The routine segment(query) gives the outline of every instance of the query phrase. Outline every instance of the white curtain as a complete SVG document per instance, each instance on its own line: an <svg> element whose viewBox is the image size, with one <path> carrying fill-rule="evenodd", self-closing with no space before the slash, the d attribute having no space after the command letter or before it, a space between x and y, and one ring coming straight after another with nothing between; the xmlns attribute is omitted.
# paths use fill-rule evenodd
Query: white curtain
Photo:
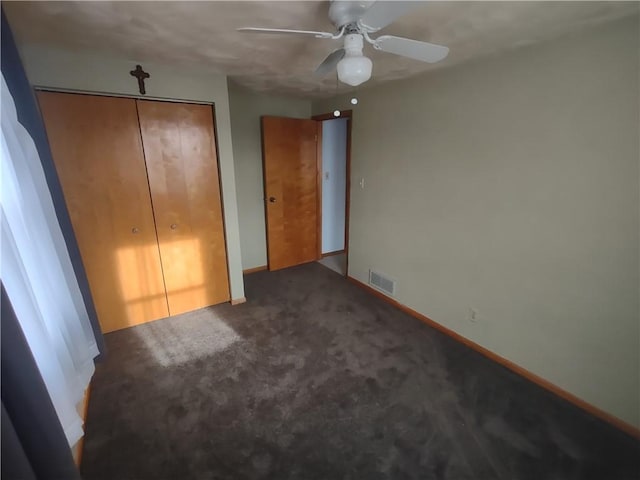
<svg viewBox="0 0 640 480"><path fill-rule="evenodd" d="M74 444L83 436L82 421L75 407L82 399L94 370L93 359L99 354L91 326L56 215L41 163L34 142L24 127L18 122L15 105L3 77L0 102L1 120L1 246L0 269L1 278L47 388L70 445Z"/></svg>

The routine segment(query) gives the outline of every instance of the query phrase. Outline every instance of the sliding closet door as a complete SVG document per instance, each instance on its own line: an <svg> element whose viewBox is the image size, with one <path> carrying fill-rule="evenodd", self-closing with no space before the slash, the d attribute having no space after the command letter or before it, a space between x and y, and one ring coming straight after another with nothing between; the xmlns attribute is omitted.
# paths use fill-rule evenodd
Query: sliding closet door
<svg viewBox="0 0 640 480"><path fill-rule="evenodd" d="M138 101L138 112L144 148L170 314L174 315L230 300L226 253L213 121L212 106L152 101Z"/></svg>
<svg viewBox="0 0 640 480"><path fill-rule="evenodd" d="M38 92L38 98L54 160L79 246L102 329L107 332L168 316L167 304L137 116L135 100L120 98L45 92Z"/></svg>

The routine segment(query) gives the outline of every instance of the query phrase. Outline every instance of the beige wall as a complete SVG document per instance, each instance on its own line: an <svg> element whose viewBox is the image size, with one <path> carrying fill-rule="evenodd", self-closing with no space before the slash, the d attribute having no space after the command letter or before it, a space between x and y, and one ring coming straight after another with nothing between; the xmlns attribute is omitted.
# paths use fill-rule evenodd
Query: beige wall
<svg viewBox="0 0 640 480"><path fill-rule="evenodd" d="M634 426L639 426L639 321L640 258L638 22L636 18L426 76L359 92L360 103L354 110L349 274L366 283L370 267L398 280L397 300ZM314 113L350 108L346 97L314 103ZM476 323L467 320L469 307L480 312ZM365 189L358 187L359 178L365 178Z"/></svg>
<svg viewBox="0 0 640 480"><path fill-rule="evenodd" d="M235 165L235 169L243 268L248 269L267 265L264 206L260 117L266 115L302 118L309 118L311 114L311 101L300 99L252 93L230 83L229 88L232 134Z"/></svg>
<svg viewBox="0 0 640 480"><path fill-rule="evenodd" d="M152 77L146 82L147 98L158 98L215 103L216 124L224 213L231 292L232 298L237 299L244 297L235 182L234 161L232 145L227 84L226 76L194 71L188 72L168 66L156 65L146 62L89 54L74 53L35 46L22 45L20 49L21 57L30 82L35 86L135 96L139 96L137 81L128 73L140 62Z"/></svg>

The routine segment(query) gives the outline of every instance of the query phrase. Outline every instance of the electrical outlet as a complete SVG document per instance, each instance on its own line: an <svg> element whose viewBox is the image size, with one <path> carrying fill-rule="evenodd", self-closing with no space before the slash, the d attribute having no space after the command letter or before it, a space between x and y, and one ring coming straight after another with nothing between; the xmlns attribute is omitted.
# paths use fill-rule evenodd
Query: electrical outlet
<svg viewBox="0 0 640 480"><path fill-rule="evenodd" d="M476 309L472 308L469 308L468 313L468 320L471 322L477 322L479 318L479 313Z"/></svg>

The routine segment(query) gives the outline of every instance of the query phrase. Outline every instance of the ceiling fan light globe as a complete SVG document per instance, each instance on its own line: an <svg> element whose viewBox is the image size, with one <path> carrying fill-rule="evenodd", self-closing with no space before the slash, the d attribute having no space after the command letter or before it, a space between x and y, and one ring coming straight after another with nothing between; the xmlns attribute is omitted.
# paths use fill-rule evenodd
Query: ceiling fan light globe
<svg viewBox="0 0 640 480"><path fill-rule="evenodd" d="M362 56L346 56L338 63L337 67L338 77L340 81L351 86L357 86L365 82L370 79L372 72L372 62L368 57Z"/></svg>

